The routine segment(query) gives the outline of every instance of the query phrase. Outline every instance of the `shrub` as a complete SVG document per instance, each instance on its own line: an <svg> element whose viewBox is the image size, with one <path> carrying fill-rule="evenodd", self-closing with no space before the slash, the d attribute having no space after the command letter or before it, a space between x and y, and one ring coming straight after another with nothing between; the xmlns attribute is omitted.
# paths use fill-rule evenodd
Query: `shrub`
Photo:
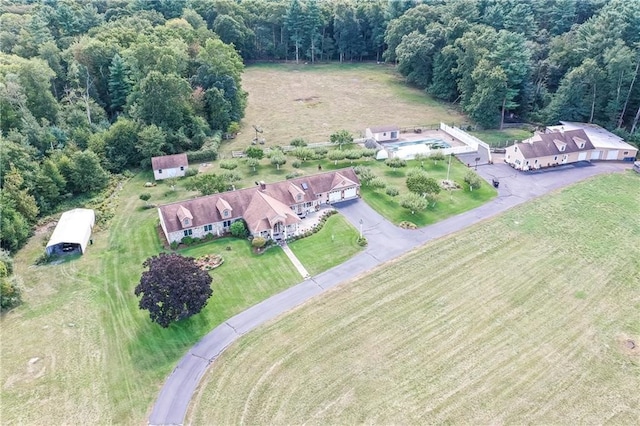
<svg viewBox="0 0 640 426"><path fill-rule="evenodd" d="M362 152L362 156L368 158L374 157L376 155L377 151L378 150L372 149L363 149Z"/></svg>
<svg viewBox="0 0 640 426"><path fill-rule="evenodd" d="M181 243L188 246L194 244L196 241L196 239L190 236L186 236L182 238Z"/></svg>
<svg viewBox="0 0 640 426"><path fill-rule="evenodd" d="M196 176L199 172L199 170L195 167L188 167L185 173L185 177L191 177Z"/></svg>
<svg viewBox="0 0 640 426"><path fill-rule="evenodd" d="M263 248L266 244L266 242L265 238L261 237L254 237L252 241L252 247L256 248L257 249Z"/></svg>
<svg viewBox="0 0 640 426"><path fill-rule="evenodd" d="M481 178L474 171L470 170L468 170L464 178L464 181L470 186L470 190L476 189L480 188L481 184Z"/></svg>
<svg viewBox="0 0 640 426"><path fill-rule="evenodd" d="M362 247L366 246L368 243L368 242L366 238L367 237L362 236L358 237L357 244Z"/></svg>
<svg viewBox="0 0 640 426"><path fill-rule="evenodd" d="M243 178L242 177L238 172L232 171L227 171L225 172L224 172L220 175L223 181L227 183L231 183L239 181Z"/></svg>
<svg viewBox="0 0 640 426"><path fill-rule="evenodd" d="M187 157L189 162L216 161L218 154L217 149L204 149L197 151L193 151L187 152Z"/></svg>
<svg viewBox="0 0 640 426"><path fill-rule="evenodd" d="M230 229L232 236L243 239L247 237L248 233L246 225L244 221L243 220L239 220L231 224Z"/></svg>
<svg viewBox="0 0 640 426"><path fill-rule="evenodd" d="M290 164L295 168L300 168L301 166L301 162L299 160L295 160Z"/></svg>
<svg viewBox="0 0 640 426"><path fill-rule="evenodd" d="M386 183L385 182L382 178L378 177L374 177L376 178L371 179L368 184L371 187L377 189L381 189L386 187Z"/></svg>
<svg viewBox="0 0 640 426"><path fill-rule="evenodd" d="M384 161L387 166L395 169L403 167L406 167L406 161L403 159L396 157L392 157L394 158L388 158L388 159Z"/></svg>
<svg viewBox="0 0 640 426"><path fill-rule="evenodd" d="M12 308L20 304L22 300L21 286L17 277L13 276L0 276L0 311L4 311Z"/></svg>
<svg viewBox="0 0 640 426"><path fill-rule="evenodd" d="M220 166L222 169L229 170L234 170L238 165L236 161L234 160L223 160L221 161L220 162Z"/></svg>
<svg viewBox="0 0 640 426"><path fill-rule="evenodd" d="M386 194L392 197L398 196L399 194L399 190L395 187L387 187L385 193L386 191Z"/></svg>
<svg viewBox="0 0 640 426"><path fill-rule="evenodd" d="M172 250L176 250L178 248L179 244L179 242L178 241L174 241L170 243L170 247Z"/></svg>
<svg viewBox="0 0 640 426"><path fill-rule="evenodd" d="M316 147L312 149L315 151L316 158L324 158L324 156L326 156L328 152L328 149L325 147Z"/></svg>
<svg viewBox="0 0 640 426"><path fill-rule="evenodd" d="M307 145L306 141L302 138L294 138L290 143L291 146L298 147L303 147L307 146Z"/></svg>

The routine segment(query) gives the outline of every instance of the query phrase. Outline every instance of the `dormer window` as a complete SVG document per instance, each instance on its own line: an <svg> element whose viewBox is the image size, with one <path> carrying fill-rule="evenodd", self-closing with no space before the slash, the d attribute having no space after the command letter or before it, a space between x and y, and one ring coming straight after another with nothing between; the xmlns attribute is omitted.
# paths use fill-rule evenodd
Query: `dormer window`
<svg viewBox="0 0 640 426"><path fill-rule="evenodd" d="M565 150L565 145L561 145L559 148L559 151L564 152Z"/></svg>
<svg viewBox="0 0 640 426"><path fill-rule="evenodd" d="M223 212L223 217L225 217L225 218L229 216L230 214L229 210L226 210L226 208Z"/></svg>
<svg viewBox="0 0 640 426"><path fill-rule="evenodd" d="M296 198L298 202L299 201L302 201L302 196L301 194L297 194Z"/></svg>

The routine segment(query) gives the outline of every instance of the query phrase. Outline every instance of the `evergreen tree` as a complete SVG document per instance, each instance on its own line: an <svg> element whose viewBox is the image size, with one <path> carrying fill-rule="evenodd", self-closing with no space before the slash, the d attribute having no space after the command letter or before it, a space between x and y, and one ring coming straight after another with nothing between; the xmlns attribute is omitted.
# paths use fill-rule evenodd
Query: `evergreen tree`
<svg viewBox="0 0 640 426"><path fill-rule="evenodd" d="M110 74L109 75L108 85L110 98L110 109L113 114L121 112L126 104L127 97L131 90L131 83L128 70L124 61L118 53L116 53L113 58L109 70Z"/></svg>
<svg viewBox="0 0 640 426"><path fill-rule="evenodd" d="M299 62L300 50L304 37L305 17L299 0L291 0L285 19L285 25L290 41L294 43L295 51L295 58L297 64Z"/></svg>

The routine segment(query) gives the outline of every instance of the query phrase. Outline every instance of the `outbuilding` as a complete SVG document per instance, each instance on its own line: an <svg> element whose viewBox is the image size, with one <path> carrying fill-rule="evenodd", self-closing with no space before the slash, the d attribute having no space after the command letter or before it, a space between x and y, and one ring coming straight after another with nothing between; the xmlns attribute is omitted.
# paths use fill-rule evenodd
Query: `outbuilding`
<svg viewBox="0 0 640 426"><path fill-rule="evenodd" d="M95 223L95 215L94 210L90 209L77 208L63 213L46 247L46 252L48 256L55 255L84 254L89 243L90 243L92 230Z"/></svg>
<svg viewBox="0 0 640 426"><path fill-rule="evenodd" d="M378 142L394 141L399 139L400 131L399 127L396 125L388 125L384 126L370 127L365 130L365 134L367 139L372 139Z"/></svg>
<svg viewBox="0 0 640 426"><path fill-rule="evenodd" d="M169 178L180 177L184 176L188 167L188 159L186 153L178 154L154 157L151 160L155 180L161 180Z"/></svg>

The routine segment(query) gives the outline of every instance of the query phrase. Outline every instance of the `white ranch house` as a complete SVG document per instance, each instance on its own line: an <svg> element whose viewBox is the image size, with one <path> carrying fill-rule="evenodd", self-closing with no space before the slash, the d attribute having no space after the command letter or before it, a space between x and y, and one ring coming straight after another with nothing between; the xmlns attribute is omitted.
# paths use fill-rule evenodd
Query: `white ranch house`
<svg viewBox="0 0 640 426"><path fill-rule="evenodd" d="M300 222L308 213L316 211L323 205L353 199L359 196L359 180L352 168L348 168L274 183L260 182L254 187L211 195L164 205L158 208L160 223L168 243L179 242L185 237L201 238L209 234L220 236L230 231L230 227L233 222L243 219L247 224L250 235L278 241L298 235Z"/></svg>
<svg viewBox="0 0 640 426"><path fill-rule="evenodd" d="M186 153L170 155L163 156L152 157L151 162L155 180L161 180L169 178L180 177L185 176L186 171L188 168L188 161Z"/></svg>

